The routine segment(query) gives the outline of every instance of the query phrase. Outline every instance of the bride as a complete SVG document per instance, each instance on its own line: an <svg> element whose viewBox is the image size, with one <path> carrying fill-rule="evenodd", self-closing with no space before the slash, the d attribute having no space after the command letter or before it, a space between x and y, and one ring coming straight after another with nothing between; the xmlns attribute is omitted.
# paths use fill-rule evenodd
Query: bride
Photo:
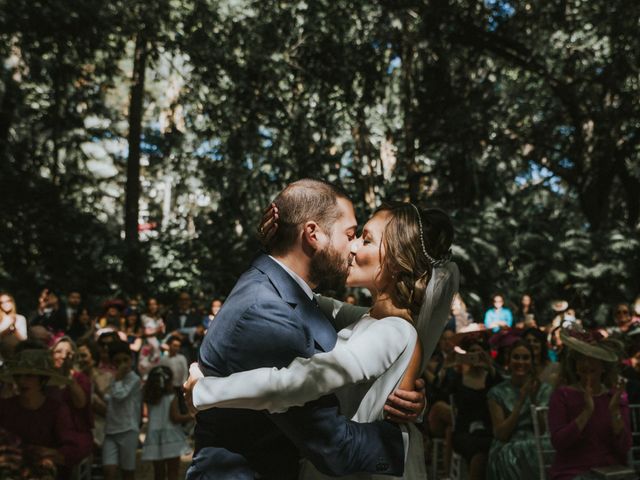
<svg viewBox="0 0 640 480"><path fill-rule="evenodd" d="M364 227L362 235L352 246L352 260L347 280L347 286L368 288L374 300L370 311L355 322L338 332L338 340L334 350L307 358L297 358L286 368L262 368L236 373L226 377L203 377L196 364L192 365L190 377L184 386L196 409L203 410L214 407L243 408L278 413L333 392L338 397L343 414L358 422L370 422L383 418L383 408L388 395L397 388L412 390L416 379L421 376L449 317L451 300L458 289L459 275L456 264L449 260L454 228L448 215L439 209L419 210L414 204L397 202L381 205ZM414 425L401 426L409 444L403 479L427 479L421 434ZM304 480L330 479L317 471L309 461L304 461L299 477ZM320 306L335 314L341 307L340 302L318 296ZM357 475L348 478L369 479L391 477L371 475Z"/></svg>

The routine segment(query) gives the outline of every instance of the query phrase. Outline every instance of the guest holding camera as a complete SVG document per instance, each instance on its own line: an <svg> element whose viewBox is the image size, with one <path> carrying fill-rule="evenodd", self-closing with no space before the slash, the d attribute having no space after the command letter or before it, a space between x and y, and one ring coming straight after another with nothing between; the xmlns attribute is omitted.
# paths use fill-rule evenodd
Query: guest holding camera
<svg viewBox="0 0 640 480"><path fill-rule="evenodd" d="M65 336L58 339L51 349L54 367L62 376L69 379L69 383L61 387L52 387L50 391L51 395L58 398L68 406L71 415L72 427L77 437L80 453L84 457L91 453L93 442L92 430L93 424L93 417L91 405L91 381L88 376L74 368L74 363L77 356L77 348L75 344L70 338Z"/></svg>
<svg viewBox="0 0 640 480"><path fill-rule="evenodd" d="M452 396L455 419L455 425L453 435L453 450L462 455L469 465L469 480L480 480L485 478L487 457L492 441L491 421L487 403L487 394L490 389L502 381L493 365L484 333L479 331L478 333L468 333L458 338L458 347L466 353L458 355L458 363L462 371L455 379Z"/></svg>
<svg viewBox="0 0 640 480"><path fill-rule="evenodd" d="M563 345L568 349L562 360L562 372L565 385L557 388L551 397L549 409L549 426L552 443L557 452L550 472L552 480L565 480L577 478L596 467L626 464L631 441L629 410L623 382L619 382L616 369L618 358L616 340L605 339L598 334L575 329L571 330L564 329L560 334Z"/></svg>

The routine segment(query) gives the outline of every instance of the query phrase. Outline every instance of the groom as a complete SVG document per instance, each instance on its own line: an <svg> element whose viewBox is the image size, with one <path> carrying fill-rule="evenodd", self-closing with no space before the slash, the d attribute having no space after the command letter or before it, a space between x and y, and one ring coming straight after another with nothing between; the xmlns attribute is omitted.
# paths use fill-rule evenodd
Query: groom
<svg viewBox="0 0 640 480"><path fill-rule="evenodd" d="M199 352L200 367L205 375L227 376L235 372L264 367L286 367L295 357L309 357L316 353L333 350L336 342L336 329L317 307L312 290L321 283L326 286L343 286L349 269L350 246L356 235L357 225L353 207L347 196L332 185L314 180L301 180L286 187L274 201L279 209L278 229L271 243L271 255L260 255L240 278L209 329ZM297 480L300 454L310 460L319 471L334 476L363 472L400 476L404 470L405 441L397 425L382 421L366 424L353 423L340 414L336 396L328 395L301 407L294 407L281 414L235 409L212 409L198 413L195 433L196 447L193 461L187 473L187 479L240 479Z"/></svg>

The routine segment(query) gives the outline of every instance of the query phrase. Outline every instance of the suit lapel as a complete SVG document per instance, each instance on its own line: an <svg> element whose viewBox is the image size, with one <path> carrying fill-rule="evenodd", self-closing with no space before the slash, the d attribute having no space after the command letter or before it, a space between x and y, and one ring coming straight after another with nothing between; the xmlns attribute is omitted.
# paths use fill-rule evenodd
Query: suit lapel
<svg viewBox="0 0 640 480"><path fill-rule="evenodd" d="M311 300L300 286L281 266L267 255L261 255L253 261L253 266L268 276L271 282L283 300L290 304L296 311L297 315L301 320L310 330L316 343L320 350L325 351L330 351L334 348L337 337L336 333L332 325L319 308L316 302Z"/></svg>

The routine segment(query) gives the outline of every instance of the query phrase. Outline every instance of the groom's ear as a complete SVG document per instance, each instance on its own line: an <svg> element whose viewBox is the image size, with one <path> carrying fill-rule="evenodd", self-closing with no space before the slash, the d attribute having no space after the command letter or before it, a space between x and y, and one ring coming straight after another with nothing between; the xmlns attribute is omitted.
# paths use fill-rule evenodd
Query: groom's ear
<svg viewBox="0 0 640 480"><path fill-rule="evenodd" d="M303 245L315 251L321 248L326 240L326 235L315 221L307 221L303 226L302 235L302 239Z"/></svg>

